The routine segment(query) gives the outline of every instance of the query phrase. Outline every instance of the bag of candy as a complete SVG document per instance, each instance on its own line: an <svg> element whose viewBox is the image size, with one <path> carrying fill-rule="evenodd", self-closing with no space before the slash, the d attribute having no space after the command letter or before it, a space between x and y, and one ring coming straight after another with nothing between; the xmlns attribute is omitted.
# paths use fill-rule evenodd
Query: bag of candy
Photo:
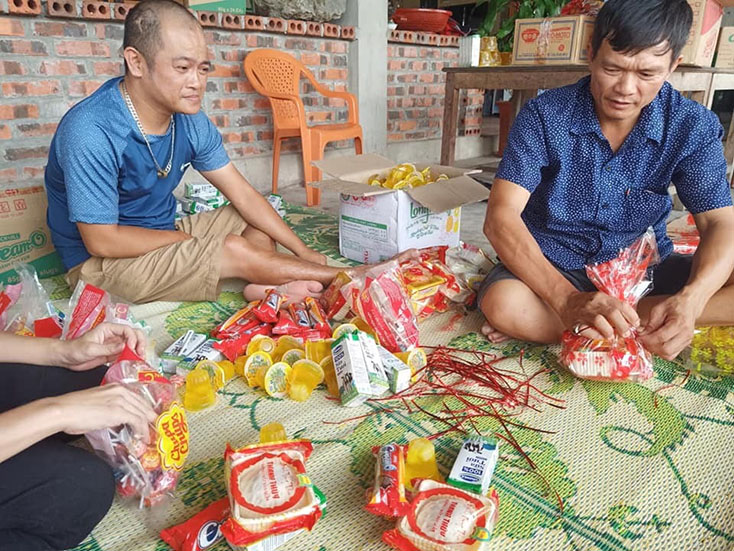
<svg viewBox="0 0 734 551"><path fill-rule="evenodd" d="M161 531L160 536L174 551L203 551L212 547L223 538L220 526L229 516L230 510L228 498L222 498L207 507L186 521Z"/></svg>
<svg viewBox="0 0 734 551"><path fill-rule="evenodd" d="M498 517L499 505L496 492L492 491L488 497L473 493L429 479L422 479L416 488L417 492L411 501L407 513L398 520L395 528L383 533L383 541L392 547L401 551L488 551L493 529Z"/></svg>
<svg viewBox="0 0 734 551"><path fill-rule="evenodd" d="M127 425L89 432L85 436L98 454L112 466L117 484L118 493L123 497L139 497L141 506L152 506L162 501L165 495L172 494L189 451L189 430L184 409L177 399L175 386L126 348L106 374L101 384L119 383L124 385L140 395L150 404L158 415L157 419L149 425L148 443L141 435L135 435Z"/></svg>
<svg viewBox="0 0 734 551"><path fill-rule="evenodd" d="M629 337L616 336L611 340L603 339L593 340L566 330L562 337L561 362L576 376L586 379L606 381L644 381L653 375L653 362L651 354L638 341L634 328ZM652 282L648 275L648 268L659 261L655 233L650 227L641 237L612 260L585 267L589 278L599 290L635 307L640 299L651 289Z"/></svg>

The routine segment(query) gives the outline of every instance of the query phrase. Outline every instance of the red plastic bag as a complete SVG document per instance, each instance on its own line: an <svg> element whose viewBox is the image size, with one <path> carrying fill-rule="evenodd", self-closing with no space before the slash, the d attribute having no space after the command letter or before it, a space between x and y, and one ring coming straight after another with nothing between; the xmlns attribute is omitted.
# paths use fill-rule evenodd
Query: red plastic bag
<svg viewBox="0 0 734 551"><path fill-rule="evenodd" d="M627 337L616 336L612 339L594 340L565 331L562 337L561 362L576 376L586 379L608 381L641 381L650 378L653 373L652 355L638 341L636 332L634 329L631 336ZM621 251L618 257L606 262L585 267L589 278L599 290L635 307L641 297L651 289L652 280L647 277L649 267L659 262L656 239L653 229L649 228L646 233L629 247Z"/></svg>
<svg viewBox="0 0 734 551"><path fill-rule="evenodd" d="M230 512L229 501L226 497L211 504L203 510L184 522L161 531L160 538L176 551L203 551L212 547L223 538L220 526L229 516Z"/></svg>

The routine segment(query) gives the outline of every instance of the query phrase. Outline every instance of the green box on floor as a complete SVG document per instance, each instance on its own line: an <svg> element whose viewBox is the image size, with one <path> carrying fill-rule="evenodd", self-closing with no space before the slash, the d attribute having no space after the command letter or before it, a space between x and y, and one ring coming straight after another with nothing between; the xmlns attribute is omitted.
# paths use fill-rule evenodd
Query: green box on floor
<svg viewBox="0 0 734 551"><path fill-rule="evenodd" d="M207 11L240 14L246 14L246 0L183 0L183 3L189 8L196 11Z"/></svg>

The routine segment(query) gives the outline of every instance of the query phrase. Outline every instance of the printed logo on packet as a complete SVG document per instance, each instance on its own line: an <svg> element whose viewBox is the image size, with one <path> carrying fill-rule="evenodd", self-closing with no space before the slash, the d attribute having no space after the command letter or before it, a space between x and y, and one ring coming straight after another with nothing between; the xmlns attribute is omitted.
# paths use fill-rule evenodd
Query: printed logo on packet
<svg viewBox="0 0 734 551"><path fill-rule="evenodd" d="M158 447L161 458L161 463L164 470L181 470L189 451L189 430L184 409L179 402L173 402L168 410L161 414L157 421L156 426L159 437L158 442Z"/></svg>

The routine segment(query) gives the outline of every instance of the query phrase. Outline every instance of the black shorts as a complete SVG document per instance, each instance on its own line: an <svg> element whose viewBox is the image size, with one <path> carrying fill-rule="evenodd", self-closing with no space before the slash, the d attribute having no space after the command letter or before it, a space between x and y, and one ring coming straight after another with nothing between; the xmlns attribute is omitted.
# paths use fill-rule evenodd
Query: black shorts
<svg viewBox="0 0 734 551"><path fill-rule="evenodd" d="M649 295L673 295L680 291L689 279L692 263L693 255L685 255L672 253L661 263L652 268L652 289ZM519 279L500 261L490 272L482 283L478 292L477 304L481 306L481 301L489 288L498 281L509 279ZM565 270L555 266L558 271L578 290L584 292L593 292L597 290L588 277L584 269L570 270Z"/></svg>

